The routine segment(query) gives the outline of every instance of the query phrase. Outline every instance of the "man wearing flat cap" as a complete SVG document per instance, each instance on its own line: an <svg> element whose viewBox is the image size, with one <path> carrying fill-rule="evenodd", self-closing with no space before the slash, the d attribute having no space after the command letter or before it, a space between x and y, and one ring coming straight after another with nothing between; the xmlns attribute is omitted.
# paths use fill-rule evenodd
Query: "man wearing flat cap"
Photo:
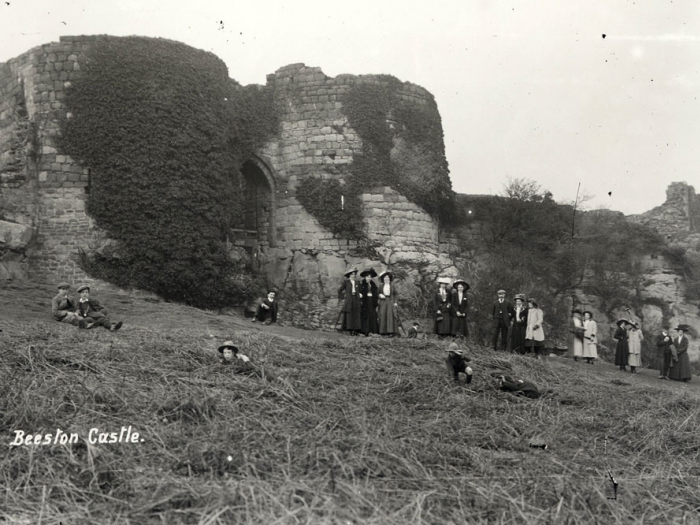
<svg viewBox="0 0 700 525"><path fill-rule="evenodd" d="M58 284L58 293L52 300L52 315L55 320L60 322L67 323L77 326L81 326L81 318L76 312L77 304L75 299L69 295L70 284L63 282Z"/></svg>
<svg viewBox="0 0 700 525"><path fill-rule="evenodd" d="M78 304L78 312L85 324L85 328L93 328L98 326L102 326L111 331L118 331L121 327L123 322L112 323L109 318L107 310L95 299L90 298L90 287L87 285L82 285L77 289L80 296Z"/></svg>
<svg viewBox="0 0 700 525"><path fill-rule="evenodd" d="M351 335L356 335L362 329L361 316L361 302L362 296L359 283L356 280L358 270L355 266L347 270L344 274L345 280L338 289L338 295L340 299L344 299L342 311L342 326L343 330L349 331Z"/></svg>
<svg viewBox="0 0 700 525"><path fill-rule="evenodd" d="M492 308L492 318L494 323L493 344L494 351L497 350L499 333L501 337L501 349L507 350L508 333L511 320L514 316L514 307L505 297L507 292L501 289L497 293L498 298Z"/></svg>

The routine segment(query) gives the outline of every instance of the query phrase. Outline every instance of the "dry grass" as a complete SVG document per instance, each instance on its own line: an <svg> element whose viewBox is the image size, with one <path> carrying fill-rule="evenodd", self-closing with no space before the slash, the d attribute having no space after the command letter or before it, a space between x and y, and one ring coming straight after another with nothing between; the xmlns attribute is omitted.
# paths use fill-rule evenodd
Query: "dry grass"
<svg viewBox="0 0 700 525"><path fill-rule="evenodd" d="M231 333L223 325L214 338L195 322L167 332L136 326L115 334L102 330L81 331L47 321L4 323L0 341L0 438L5 445L0 460L0 518L10 523L150 523L239 524L336 523L340 524L559 523L697 523L700 519L700 406L696 389L676 390L641 382L626 374L618 384L588 368L501 354L478 348L471 352L476 377L470 389L452 383L443 364L445 343L361 338L292 340L277 338L263 332ZM56 428L86 437L91 427L114 431L129 425L143 436L143 444L87 444L8 447L16 428L31 433L54 433ZM216 344L232 337L257 365L275 376L271 381L237 374L217 363ZM556 392L534 402L497 391L488 374L502 369ZM608 463L619 483L618 499L612 501L604 451L606 435ZM528 447L533 438L548 443L547 451Z"/></svg>

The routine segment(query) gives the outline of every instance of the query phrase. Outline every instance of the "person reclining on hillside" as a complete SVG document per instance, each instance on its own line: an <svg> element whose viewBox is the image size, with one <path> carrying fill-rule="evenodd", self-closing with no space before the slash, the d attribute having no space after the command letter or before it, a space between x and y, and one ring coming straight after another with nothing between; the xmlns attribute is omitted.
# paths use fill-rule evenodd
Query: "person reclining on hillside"
<svg viewBox="0 0 700 525"><path fill-rule="evenodd" d="M528 381L524 381L520 379L514 380L509 376L498 373L493 373L492 376L497 379L499 388L504 391L513 393L516 395L522 395L532 399L536 399L542 396L546 393L552 393L554 390L549 390L545 392L540 392L534 384Z"/></svg>
<svg viewBox="0 0 700 525"><path fill-rule="evenodd" d="M253 322L260 321L267 325L277 322L278 308L278 304L275 300L276 295L276 291L269 291L266 299L264 299L258 307L255 316L252 321Z"/></svg>
<svg viewBox="0 0 700 525"><path fill-rule="evenodd" d="M121 327L123 322L112 323L108 316L108 312L99 302L89 297L90 289L88 285L83 285L78 288L80 297L78 304L78 313L84 322L87 329L93 328L97 326L102 326L111 331L118 331Z"/></svg>
<svg viewBox="0 0 700 525"><path fill-rule="evenodd" d="M52 300L52 316L57 321L71 324L75 326L84 327L85 323L81 322L81 318L76 311L77 305L76 300L68 294L70 284L64 282L60 282L57 287L59 291L57 295Z"/></svg>

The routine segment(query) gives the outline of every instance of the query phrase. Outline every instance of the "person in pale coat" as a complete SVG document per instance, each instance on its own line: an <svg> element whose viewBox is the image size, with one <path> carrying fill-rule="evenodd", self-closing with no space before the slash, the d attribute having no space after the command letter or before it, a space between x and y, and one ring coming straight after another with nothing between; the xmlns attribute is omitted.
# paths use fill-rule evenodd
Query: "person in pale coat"
<svg viewBox="0 0 700 525"><path fill-rule="evenodd" d="M593 360L598 358L597 349L597 323L595 322L591 311L587 310L583 312L584 316L584 341L583 352L582 354L588 364L593 364Z"/></svg>
<svg viewBox="0 0 700 525"><path fill-rule="evenodd" d="M525 337L526 339L525 344L526 348L533 349L536 357L538 360L540 350L544 345L545 334L542 326L543 324L543 312L538 306L538 304L535 299L531 298L528 301L528 306L527 325Z"/></svg>
<svg viewBox="0 0 700 525"><path fill-rule="evenodd" d="M628 334L628 339L629 357L628 362L631 369L631 373L636 373L636 367L641 366L641 344L644 338L642 332L635 321L631 321L627 324Z"/></svg>
<svg viewBox="0 0 700 525"><path fill-rule="evenodd" d="M570 333L572 334L570 339L572 352L575 361L578 361L579 357L583 357L584 339L585 327L581 316L582 312L578 309L574 309L572 312Z"/></svg>

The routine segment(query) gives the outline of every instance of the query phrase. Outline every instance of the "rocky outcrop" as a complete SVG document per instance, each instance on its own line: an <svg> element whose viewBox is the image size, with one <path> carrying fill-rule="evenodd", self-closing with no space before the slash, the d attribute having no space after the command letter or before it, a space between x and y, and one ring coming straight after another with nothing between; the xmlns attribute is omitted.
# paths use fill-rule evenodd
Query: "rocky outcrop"
<svg viewBox="0 0 700 525"><path fill-rule="evenodd" d="M31 227L11 222L0 220L0 280L23 279L27 279L29 270L29 248L33 239L34 231Z"/></svg>

